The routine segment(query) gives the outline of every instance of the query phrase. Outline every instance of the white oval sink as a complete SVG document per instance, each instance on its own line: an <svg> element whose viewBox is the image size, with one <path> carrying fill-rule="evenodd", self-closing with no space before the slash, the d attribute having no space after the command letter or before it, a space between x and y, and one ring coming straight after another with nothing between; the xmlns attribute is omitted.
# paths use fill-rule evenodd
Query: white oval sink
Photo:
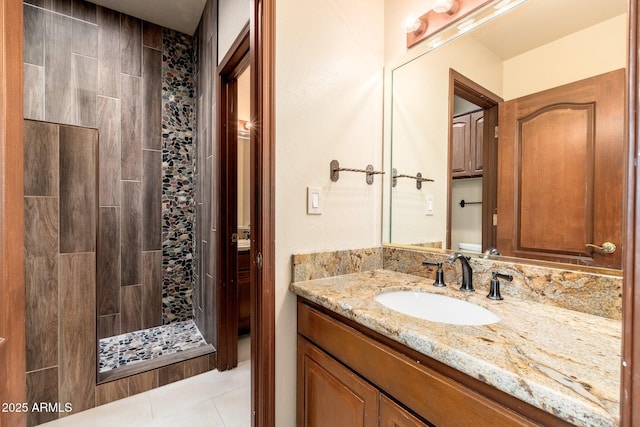
<svg viewBox="0 0 640 427"><path fill-rule="evenodd" d="M436 322L459 325L483 325L496 323L501 319L491 312L477 305L458 299L436 294L422 292L406 291L391 292L381 293L375 296L375 300L380 303L393 310L418 318Z"/></svg>

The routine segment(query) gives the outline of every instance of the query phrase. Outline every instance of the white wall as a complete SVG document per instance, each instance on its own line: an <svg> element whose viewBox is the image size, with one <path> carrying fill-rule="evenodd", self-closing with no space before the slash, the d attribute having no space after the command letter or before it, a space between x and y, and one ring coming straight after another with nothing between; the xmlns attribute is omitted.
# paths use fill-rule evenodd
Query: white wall
<svg viewBox="0 0 640 427"><path fill-rule="evenodd" d="M384 50L383 30L384 22L384 0L277 0L276 11L276 296L276 426L295 426L296 382L296 314L295 296L288 291L291 269L290 256L295 253L380 246L382 180L377 176L374 185L366 185L364 174L342 172L338 182L329 181L329 162L335 158L343 167L362 168L369 164L382 168L382 97ZM306 187L310 185L323 187L322 216L306 215Z"/></svg>
<svg viewBox="0 0 640 427"><path fill-rule="evenodd" d="M459 179L453 180L451 188L452 195L451 234L451 248L457 250L460 243L473 243L482 244L482 204L467 205L463 208L459 204L462 199L466 202L473 202L482 201L482 178L474 178L472 179Z"/></svg>
<svg viewBox="0 0 640 427"><path fill-rule="evenodd" d="M508 100L615 70L626 67L627 27L627 15L623 14L512 58L504 62L503 98Z"/></svg>
<svg viewBox="0 0 640 427"><path fill-rule="evenodd" d="M220 64L245 25L249 22L251 9L249 0L218 0L218 58L217 63Z"/></svg>

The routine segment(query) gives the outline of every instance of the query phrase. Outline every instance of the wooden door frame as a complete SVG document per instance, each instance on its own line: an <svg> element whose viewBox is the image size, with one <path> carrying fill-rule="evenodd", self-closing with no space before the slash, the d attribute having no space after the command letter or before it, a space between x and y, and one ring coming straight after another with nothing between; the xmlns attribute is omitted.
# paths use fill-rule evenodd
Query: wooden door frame
<svg viewBox="0 0 640 427"><path fill-rule="evenodd" d="M24 266L24 224L23 143L23 1L14 0L0 0L0 403L15 403L26 402L25 300ZM26 425L26 413L0 411L0 426L5 427Z"/></svg>
<svg viewBox="0 0 640 427"><path fill-rule="evenodd" d="M251 224L256 230L251 236L251 319L252 425L258 427L271 427L275 425L275 238L275 0L250 0L251 15L250 20L251 92L251 119L255 124L251 133L251 163L254 174L251 185L251 199L254 203L251 212Z"/></svg>
<svg viewBox="0 0 640 427"><path fill-rule="evenodd" d="M222 371L234 368L238 363L238 341L237 244L232 237L237 231L237 81L238 77L249 65L249 28L247 24L243 29L218 67L217 72L217 122L216 131L218 140L216 156L216 179L215 186L218 191L217 223L216 246L216 315L218 319L217 326L217 369ZM235 113L230 113L230 108L234 109Z"/></svg>
<svg viewBox="0 0 640 427"><path fill-rule="evenodd" d="M485 115L483 130L483 142L482 223L482 246L483 250L489 247L496 247L496 228L493 224L493 218L497 205L497 139L493 130L498 123L497 107L504 99L481 86L453 69L449 69L449 95L448 108L449 126L448 130L449 140L448 146L449 154L448 183L452 183L453 124L454 102L454 96L458 96L483 108ZM446 247L454 250L458 248L451 248L452 198L452 186L449 184L447 194L447 220Z"/></svg>
<svg viewBox="0 0 640 427"><path fill-rule="evenodd" d="M626 193L626 200L624 211L626 215L625 228L623 235L627 237L624 243L623 268L623 311L622 336L621 426L628 427L640 425L640 288L640 268L637 267L640 262L640 234L637 227L640 223L640 176L638 169L640 141L640 58L638 41L640 37L640 0L629 0L629 43L627 71L628 85L627 91L628 147Z"/></svg>

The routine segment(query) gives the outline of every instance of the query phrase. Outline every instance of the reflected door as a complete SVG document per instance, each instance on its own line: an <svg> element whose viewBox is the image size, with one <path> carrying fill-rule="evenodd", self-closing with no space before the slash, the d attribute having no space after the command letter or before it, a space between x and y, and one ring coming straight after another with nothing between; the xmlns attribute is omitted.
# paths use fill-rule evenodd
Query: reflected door
<svg viewBox="0 0 640 427"><path fill-rule="evenodd" d="M534 258L611 268L621 268L622 206L622 185L624 173L624 69L608 73L500 104L498 156L498 204L497 241L499 250L505 255ZM619 247L614 253L607 253L588 245L599 246L610 241Z"/></svg>

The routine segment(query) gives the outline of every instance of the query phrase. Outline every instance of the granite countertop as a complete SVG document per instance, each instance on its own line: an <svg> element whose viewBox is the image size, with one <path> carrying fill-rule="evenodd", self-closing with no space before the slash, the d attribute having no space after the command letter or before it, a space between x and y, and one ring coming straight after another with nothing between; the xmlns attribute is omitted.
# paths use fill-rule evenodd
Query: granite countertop
<svg viewBox="0 0 640 427"><path fill-rule="evenodd" d="M445 289L432 286L433 280L386 270L372 271L291 283L290 291L460 371L569 422L581 426L619 426L621 338L621 322L548 305L505 297L504 301L490 301L483 292L463 293L450 283ZM460 298L490 310L502 319L498 323L480 326L459 326L418 319L392 310L374 300L377 293L397 290L418 290Z"/></svg>

